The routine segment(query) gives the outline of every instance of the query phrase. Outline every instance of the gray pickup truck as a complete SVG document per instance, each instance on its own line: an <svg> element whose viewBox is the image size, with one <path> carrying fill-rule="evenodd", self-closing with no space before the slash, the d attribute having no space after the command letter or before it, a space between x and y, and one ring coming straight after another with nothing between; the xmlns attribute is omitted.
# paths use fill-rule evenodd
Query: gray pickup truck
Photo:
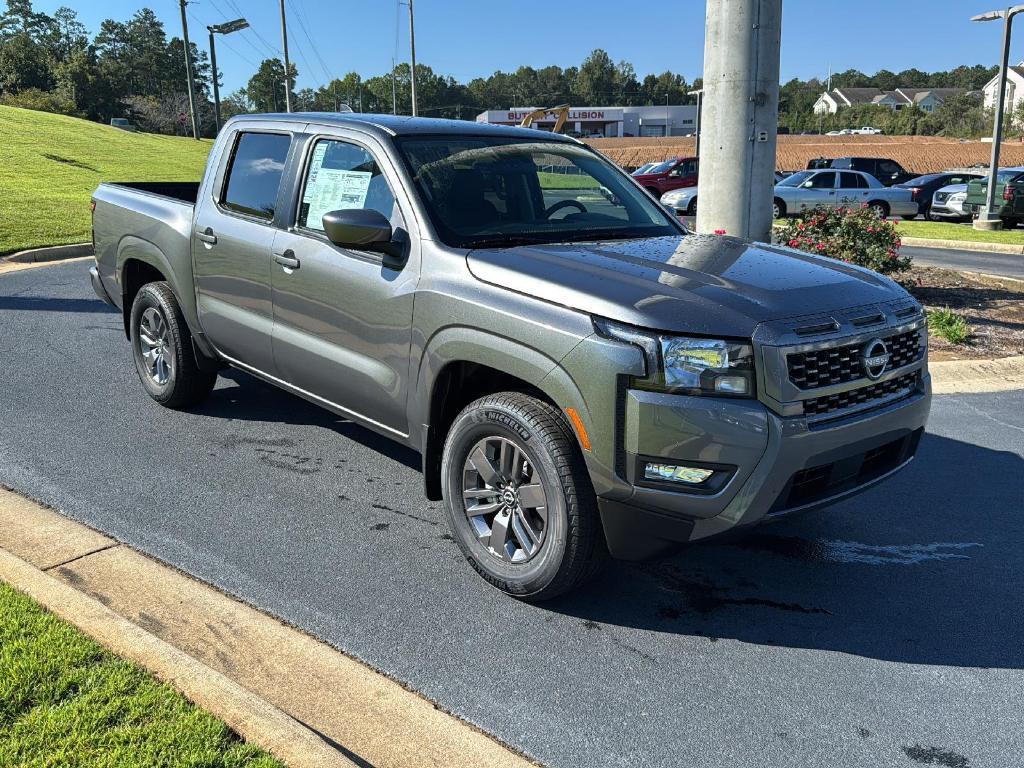
<svg viewBox="0 0 1024 768"><path fill-rule="evenodd" d="M102 184L92 198L96 264L90 273L97 295L120 309L141 383L152 398L170 408L186 408L208 395L224 365L240 369L421 452L426 498L443 500L452 533L469 562L489 583L518 598L540 600L569 590L595 574L608 555L635 560L670 553L683 543L845 498L895 473L913 459L930 406L926 326L921 306L892 281L863 268L766 244L690 233L626 174L576 139L531 130L392 116L310 114L237 116L227 123L212 149L204 179L198 184Z"/></svg>

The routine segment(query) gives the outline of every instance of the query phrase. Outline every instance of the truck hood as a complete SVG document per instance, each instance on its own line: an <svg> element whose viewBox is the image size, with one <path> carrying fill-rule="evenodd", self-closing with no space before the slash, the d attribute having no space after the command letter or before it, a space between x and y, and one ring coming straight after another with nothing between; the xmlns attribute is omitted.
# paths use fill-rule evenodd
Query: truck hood
<svg viewBox="0 0 1024 768"><path fill-rule="evenodd" d="M728 237L693 234L649 239L545 245L470 251L466 257L471 273L482 281L585 312L654 330L748 338L760 322L821 313L901 298L908 295L892 281L870 270L785 248Z"/></svg>

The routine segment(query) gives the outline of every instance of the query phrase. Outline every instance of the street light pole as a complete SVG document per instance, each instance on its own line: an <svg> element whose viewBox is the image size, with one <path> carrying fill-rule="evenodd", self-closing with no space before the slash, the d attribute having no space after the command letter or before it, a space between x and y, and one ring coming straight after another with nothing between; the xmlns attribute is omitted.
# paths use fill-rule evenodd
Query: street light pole
<svg viewBox="0 0 1024 768"><path fill-rule="evenodd" d="M703 89L693 90L687 93L691 96L696 96L697 104L695 123L695 155L699 160L700 154L700 135L701 113L701 106L703 93Z"/></svg>
<svg viewBox="0 0 1024 768"><path fill-rule="evenodd" d="M217 67L215 49L215 34L227 34L249 27L248 21L243 18L216 25L211 25L207 27L209 35L210 55L214 102L215 132L219 134L221 121L220 114L220 104L218 80L219 76Z"/></svg>
<svg viewBox="0 0 1024 768"><path fill-rule="evenodd" d="M409 11L410 47L411 61L410 79L411 93L411 113L413 117L417 116L416 71L415 38L413 0L407 0Z"/></svg>
<svg viewBox="0 0 1024 768"><path fill-rule="evenodd" d="M992 150L985 206L974 223L974 228L988 230L1001 228L1001 222L995 209L995 191L1002 137L1005 106L1004 102L1010 49L1012 22L1014 16L1024 10L1024 5L1016 5L1001 11L991 11L971 17L971 21L983 22L996 20L1001 18L1004 20L1003 45L995 108Z"/></svg>
<svg viewBox="0 0 1024 768"><path fill-rule="evenodd" d="M280 0L281 29L283 49L283 57L285 72L285 94L286 112L290 113L292 110L290 94L291 83L290 72L290 64L288 50L288 41L286 28L285 5L285 0Z"/></svg>
<svg viewBox="0 0 1024 768"><path fill-rule="evenodd" d="M179 0L183 34L183 44L185 60L189 105L194 139L198 140L199 136L198 121L196 111L195 86L191 60L186 13L186 0Z"/></svg>

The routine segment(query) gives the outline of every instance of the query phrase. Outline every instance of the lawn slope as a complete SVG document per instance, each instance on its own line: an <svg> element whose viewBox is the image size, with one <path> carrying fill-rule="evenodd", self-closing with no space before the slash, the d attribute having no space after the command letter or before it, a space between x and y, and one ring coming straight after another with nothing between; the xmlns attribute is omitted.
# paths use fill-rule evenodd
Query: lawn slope
<svg viewBox="0 0 1024 768"><path fill-rule="evenodd" d="M104 181L187 181L200 179L212 142L151 134L131 133L89 121L41 112L0 106L0 255L25 248L88 241L90 237L89 199L97 185Z"/></svg>

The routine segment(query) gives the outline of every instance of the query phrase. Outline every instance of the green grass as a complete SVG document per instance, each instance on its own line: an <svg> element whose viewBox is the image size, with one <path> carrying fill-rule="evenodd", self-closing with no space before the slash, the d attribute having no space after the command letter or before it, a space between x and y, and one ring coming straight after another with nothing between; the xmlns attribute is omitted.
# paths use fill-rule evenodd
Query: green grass
<svg viewBox="0 0 1024 768"><path fill-rule="evenodd" d="M104 181L193 181L201 178L211 142L150 134L134 134L80 119L0 105L0 255L27 248L88 241L90 237L89 200L97 185Z"/></svg>
<svg viewBox="0 0 1024 768"><path fill-rule="evenodd" d="M553 189L582 189L597 188L600 186L597 180L592 177L584 175L575 175L546 172L538 172L538 177L541 188L546 190Z"/></svg>
<svg viewBox="0 0 1024 768"><path fill-rule="evenodd" d="M1024 229L1018 229L1002 231L983 231L975 230L971 225L942 222L918 221L896 221L898 231L902 237L910 237L1012 244L1024 246Z"/></svg>
<svg viewBox="0 0 1024 768"><path fill-rule="evenodd" d="M932 311L928 313L928 323L930 332L945 339L953 344L964 344L970 336L970 328L965 317L947 308Z"/></svg>
<svg viewBox="0 0 1024 768"><path fill-rule="evenodd" d="M135 665L119 659L6 584L0 583L0 766L83 768L280 768L280 762L241 740L211 715L198 709L167 685L158 682Z"/></svg>

